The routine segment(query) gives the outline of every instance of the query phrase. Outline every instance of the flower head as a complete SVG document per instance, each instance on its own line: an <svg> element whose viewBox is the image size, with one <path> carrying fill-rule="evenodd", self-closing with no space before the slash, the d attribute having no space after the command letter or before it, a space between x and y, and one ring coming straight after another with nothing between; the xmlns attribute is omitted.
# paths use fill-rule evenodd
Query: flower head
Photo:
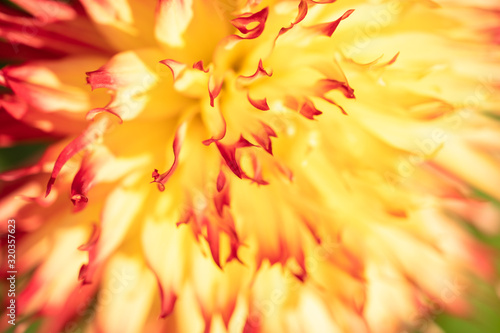
<svg viewBox="0 0 500 333"><path fill-rule="evenodd" d="M297 0L283 1L175 0L135 1L82 0L74 2L12 0L18 7L4 7L1 16L4 57L21 61L0 71L2 132L0 141L5 147L31 138L51 141L39 163L3 174L4 185L0 209L2 221L14 216L20 233L18 271L30 278L19 296L19 315L43 317L44 332L68 331L80 325L90 332L397 332L418 326L437 308L456 313L467 313L466 290L471 272L485 279L493 278L488 249L469 236L457 222L461 217L485 231L497 227L498 212L472 195L477 189L499 200L499 127L491 115L498 116L498 11L494 1L371 1Z"/></svg>

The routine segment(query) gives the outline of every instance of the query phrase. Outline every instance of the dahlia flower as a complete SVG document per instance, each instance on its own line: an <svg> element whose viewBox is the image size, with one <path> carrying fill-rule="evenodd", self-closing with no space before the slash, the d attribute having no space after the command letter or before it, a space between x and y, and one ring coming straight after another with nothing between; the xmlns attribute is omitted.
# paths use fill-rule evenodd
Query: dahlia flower
<svg viewBox="0 0 500 333"><path fill-rule="evenodd" d="M333 0L81 0L77 1L13 0L0 6L1 57L10 63L0 70L1 100L0 144L5 147L33 141L49 143L37 163L2 173L0 217L4 237L9 219L16 220L17 327L21 332L34 320L41 317L40 332L355 332L392 333L432 326L432 318L444 311L459 315L471 313L467 298L476 277L490 282L496 279L491 250L467 233L463 221L488 234L499 231L499 214L490 201L477 198L477 192L500 201L500 127L499 6L495 0L361 0L357 1ZM2 275L8 270L3 256ZM3 319L0 328L11 327Z"/></svg>

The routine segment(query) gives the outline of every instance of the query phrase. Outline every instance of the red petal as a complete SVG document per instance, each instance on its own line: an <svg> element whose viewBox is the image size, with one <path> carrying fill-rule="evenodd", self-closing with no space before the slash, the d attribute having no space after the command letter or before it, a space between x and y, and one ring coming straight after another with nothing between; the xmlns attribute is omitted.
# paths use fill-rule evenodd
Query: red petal
<svg viewBox="0 0 500 333"><path fill-rule="evenodd" d="M178 128L176 132L173 144L174 160L173 164L168 171L160 175L156 169L153 171L152 176L155 179L151 182L156 182L160 191L163 191L165 183L166 183L178 166L180 150L185 138L187 129L187 122L183 122Z"/></svg>
<svg viewBox="0 0 500 333"><path fill-rule="evenodd" d="M85 131L81 134L65 147L58 157L56 161L50 178L47 185L46 196L50 194L51 189L60 171L67 161L77 153L85 148L103 134L106 129L108 124L108 120L106 118L102 118L101 120L90 124Z"/></svg>

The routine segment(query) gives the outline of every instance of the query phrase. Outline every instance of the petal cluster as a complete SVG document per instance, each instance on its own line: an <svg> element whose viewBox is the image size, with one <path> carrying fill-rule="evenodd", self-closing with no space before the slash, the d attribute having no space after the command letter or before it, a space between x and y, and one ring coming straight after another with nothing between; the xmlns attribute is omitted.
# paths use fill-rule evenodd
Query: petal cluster
<svg viewBox="0 0 500 333"><path fill-rule="evenodd" d="M5 147L31 140L43 140L50 144L37 164L1 174L0 222L15 216L19 229L18 271L29 278L19 296L19 316L42 317L43 332L70 332L79 326L90 332L399 332L420 327L440 308L459 315L468 313L467 293L474 275L493 281L492 251L471 237L458 221L465 221L485 232L498 232L499 215L491 203L475 197L478 191L500 201L500 131L498 6L494 0L385 1L285 0L239 1L217 0L82 0L73 2L11 0L15 6L0 5L2 57L13 63L0 70L0 145Z"/></svg>

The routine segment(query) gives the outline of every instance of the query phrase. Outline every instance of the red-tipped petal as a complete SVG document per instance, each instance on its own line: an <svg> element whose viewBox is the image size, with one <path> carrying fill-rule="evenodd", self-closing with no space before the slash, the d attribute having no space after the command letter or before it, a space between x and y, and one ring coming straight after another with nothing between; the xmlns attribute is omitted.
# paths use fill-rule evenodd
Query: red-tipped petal
<svg viewBox="0 0 500 333"><path fill-rule="evenodd" d="M255 155L252 155L252 165L254 170L254 174L253 177L247 176L249 175L244 174L243 177L244 178L248 179L260 185L268 185L269 183L263 179L262 174L262 167L259 160L257 159Z"/></svg>
<svg viewBox="0 0 500 333"><path fill-rule="evenodd" d="M194 64L193 63L193 68L204 72L206 73L210 72L209 71L208 67L207 69L204 68L203 61L199 61Z"/></svg>
<svg viewBox="0 0 500 333"><path fill-rule="evenodd" d="M47 185L46 196L50 194L51 189L60 171L67 161L77 153L85 148L103 134L107 127L108 123L107 119L104 118L99 121L90 124L86 130L65 147L58 157L56 161L50 178Z"/></svg>
<svg viewBox="0 0 500 333"><path fill-rule="evenodd" d="M303 0L300 1L298 8L298 13L296 18L292 24L293 25L295 25L301 22L306 16L308 12L308 8L307 1Z"/></svg>
<svg viewBox="0 0 500 333"><path fill-rule="evenodd" d="M259 145L270 154L272 155L272 143L270 137L277 137L276 133L275 132L271 127L266 124L261 122L262 127L262 131L257 134L252 134L252 135Z"/></svg>
<svg viewBox="0 0 500 333"><path fill-rule="evenodd" d="M312 120L314 119L314 116L317 116L322 114L322 112L317 109L314 105L313 102L308 99L306 99L306 100L302 106L301 107L299 112L305 117Z"/></svg>
<svg viewBox="0 0 500 333"><path fill-rule="evenodd" d="M217 98L220 93L222 88L223 80L212 75L209 79L208 86L208 90L210 98L210 104L213 108L215 104L214 105L215 98Z"/></svg>
<svg viewBox="0 0 500 333"><path fill-rule="evenodd" d="M354 91L354 89L350 87L348 83L347 82L343 82L331 79L325 79L318 81L315 86L315 90L318 92L319 96L322 96L328 92L332 90L338 90L343 93L346 98L350 98L351 99L355 98Z"/></svg>
<svg viewBox="0 0 500 333"><path fill-rule="evenodd" d="M226 181L226 177L223 171L221 169L217 178L217 191L219 192L224 188Z"/></svg>
<svg viewBox="0 0 500 333"><path fill-rule="evenodd" d="M248 39L252 39L256 38L260 36L264 30L266 21L269 13L268 7L266 7L260 11L256 13L250 14L245 14L231 21L231 22L240 32L246 36L240 38ZM258 23L254 28L249 28L253 23Z"/></svg>
<svg viewBox="0 0 500 333"><path fill-rule="evenodd" d="M159 290L161 306L161 310L159 318L166 318L170 314L171 314L174 309L175 304L177 299L177 294L171 289L165 290L158 275L155 270L151 268L157 282Z"/></svg>
<svg viewBox="0 0 500 333"><path fill-rule="evenodd" d="M220 115L221 119L221 124L222 126L218 134L214 136L209 139L203 141L202 143L207 146L214 142L220 141L221 140L225 137L227 129L227 125L225 120L221 113Z"/></svg>
<svg viewBox="0 0 500 333"><path fill-rule="evenodd" d="M225 206L229 206L230 202L229 189L228 187L224 187L226 188L222 188L220 192L215 194L214 197L213 202L214 200L214 205L219 216L222 217L224 212L224 208Z"/></svg>
<svg viewBox="0 0 500 333"><path fill-rule="evenodd" d="M206 221L207 227L207 241L209 245L211 253L215 263L221 268L220 257L220 231L216 224L210 221Z"/></svg>
<svg viewBox="0 0 500 333"><path fill-rule="evenodd" d="M249 94L247 94L247 98L251 105L258 109L263 111L267 111L270 109L267 103L267 99L266 98L262 99L252 99Z"/></svg>
<svg viewBox="0 0 500 333"><path fill-rule="evenodd" d="M331 37L337 28L341 21L349 17L354 11L353 9L346 11L340 18L332 22L320 24L309 27L309 29L311 29L319 34Z"/></svg>
<svg viewBox="0 0 500 333"><path fill-rule="evenodd" d="M164 185L172 175L178 165L179 161L179 157L180 151L186 135L187 129L187 122L183 122L179 127L176 132L173 144L174 160L172 165L168 171L160 175L156 169L153 171L152 176L154 178L153 182L157 183L159 190L162 191L164 190Z"/></svg>
<svg viewBox="0 0 500 333"><path fill-rule="evenodd" d="M120 124L124 123L122 118L118 113L113 110L109 108L96 108L91 110L87 113L86 118L88 120L94 120L94 119L98 114L106 112L107 113L109 113L117 117Z"/></svg>
<svg viewBox="0 0 500 333"><path fill-rule="evenodd" d="M74 211L77 212L85 208L88 202L87 193L92 187L99 168L108 160L109 156L106 152L100 151L96 151L85 156L79 170L73 180L71 188L71 200L75 207Z"/></svg>
<svg viewBox="0 0 500 333"><path fill-rule="evenodd" d="M226 145L221 143L217 141L216 144L221 154L227 165L231 170L237 177L242 178L242 171L240 166L236 160L236 149L245 147L252 146L252 144L242 137L240 137L239 141L233 144Z"/></svg>
<svg viewBox="0 0 500 333"><path fill-rule="evenodd" d="M162 60L159 62L165 65L171 70L173 77L174 81L177 80L184 70L186 69L187 65L183 63L170 59L164 59L166 60Z"/></svg>
<svg viewBox="0 0 500 333"><path fill-rule="evenodd" d="M388 62L387 62L386 66L393 65L391 64L395 63L398 58L400 54L400 52L397 52L393 58Z"/></svg>
<svg viewBox="0 0 500 333"><path fill-rule="evenodd" d="M87 83L90 85L92 90L100 88L106 88L116 90L120 86L120 82L117 81L117 77L110 72L103 68L94 71L86 72L87 77L86 78Z"/></svg>
<svg viewBox="0 0 500 333"><path fill-rule="evenodd" d="M92 231L88 241L84 244L78 247L78 250L83 251L89 251L94 248L95 245L99 239L101 230L99 226L99 225L95 224L92 224Z"/></svg>
<svg viewBox="0 0 500 333"><path fill-rule="evenodd" d="M247 85L251 83L257 79L266 76L271 77L272 75L272 71L269 72L265 70L263 66L262 59L260 59L258 65L257 69L255 73L249 76L245 76L241 75L238 78L238 83Z"/></svg>

